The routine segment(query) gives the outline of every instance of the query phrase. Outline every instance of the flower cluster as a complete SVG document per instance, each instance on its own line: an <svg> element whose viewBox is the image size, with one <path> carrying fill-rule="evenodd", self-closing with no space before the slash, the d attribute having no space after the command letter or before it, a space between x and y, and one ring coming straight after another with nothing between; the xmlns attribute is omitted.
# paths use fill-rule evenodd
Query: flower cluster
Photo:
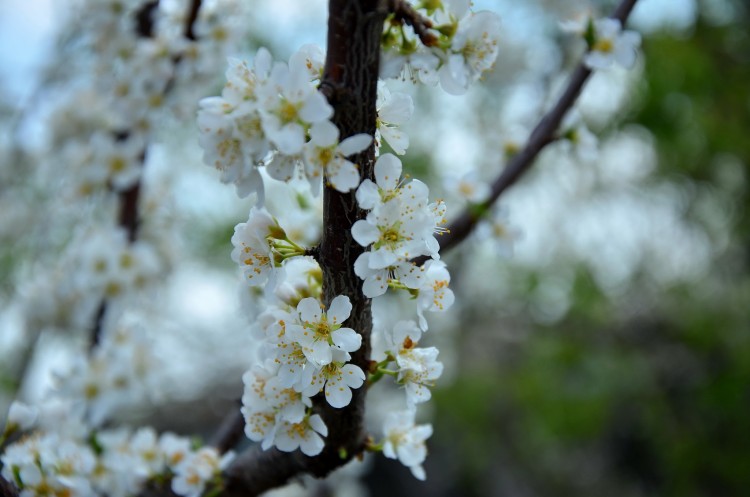
<svg viewBox="0 0 750 497"><path fill-rule="evenodd" d="M445 222L445 206L442 202L428 203L429 188L419 180L403 181L401 177L402 169L401 161L392 154L384 154L376 161L374 170L376 181L364 180L355 194L360 207L369 211L365 219L357 221L352 227L352 236L362 247L370 247L354 262L355 273L364 280L363 289L365 297L374 298L385 294L388 288L405 289L417 297L417 310L422 328L427 330L427 323L423 316L423 310L440 311L447 309L453 303L453 293L448 287L450 278L445 265L439 261L439 244L434 234L442 232L442 226ZM433 259L420 266L414 259L425 255Z"/></svg>
<svg viewBox="0 0 750 497"><path fill-rule="evenodd" d="M168 196L143 180L150 153L167 118L181 117L193 112L198 92L214 79L217 67L240 36L243 25L238 4L230 0L205 2L192 12L186 2L149 2L141 0L90 0L77 5L85 15L73 15L43 89L51 95L48 121L50 131L40 175L54 193L55 221L44 226L47 257L24 288L22 304L29 335L53 328L86 335L91 347L83 347L69 370L55 377L56 391L40 405L27 408L15 403L0 441L4 444L21 430L37 430L8 446L2 456L2 476L21 491L21 495L108 496L112 497L138 495L147 479L162 478L176 494L191 497L199 496L226 463L214 449L193 449L189 440L167 434L158 437L151 427L136 431L101 429L119 409L140 403L151 391L154 361L139 318L134 324L130 308L148 309L152 292L163 281L176 257L171 218L164 214ZM94 221L78 228L83 213Z"/></svg>
<svg viewBox="0 0 750 497"><path fill-rule="evenodd" d="M168 432L158 436L152 428L142 428L134 432L124 429L94 431L83 437L67 433L48 432L35 434L7 448L0 460L3 464L2 477L16 485L23 495L64 495L74 497L127 497L138 493L148 479L172 478L171 489L175 494L185 497L199 497L234 457L232 452L222 456L214 449L206 447L194 449L190 440Z"/></svg>
<svg viewBox="0 0 750 497"><path fill-rule="evenodd" d="M593 19L587 16L561 23L563 31L574 33L584 38L588 46L588 50L583 59L584 64L590 69L605 69L617 64L627 69L632 68L635 63L637 55L641 42L641 35L637 32L623 29L622 24L619 20L610 18Z"/></svg>
<svg viewBox="0 0 750 497"><path fill-rule="evenodd" d="M72 408L79 414L88 427L98 427L117 410L134 404L146 397L151 381L152 374L156 361L150 351L150 343L146 338L143 328L137 323L127 322L127 318L122 318L116 323L103 322L98 345L87 356L78 356L70 370L58 376L56 395L70 403Z"/></svg>
<svg viewBox="0 0 750 497"><path fill-rule="evenodd" d="M250 212L247 223L238 223L231 241L234 247L231 256L242 270L249 286L259 286L268 284L274 286L277 273L273 270L279 267L286 259L305 255L305 249L290 239L277 220L273 218L266 209L253 207Z"/></svg>
<svg viewBox="0 0 750 497"><path fill-rule="evenodd" d="M221 171L222 182L235 184L240 198L256 192L259 204L263 202L264 188L260 170L264 169L274 179L288 181L301 175L307 178L314 192L319 192L323 177L333 187L344 193L358 186L360 177L356 165L346 158L371 146L372 137L365 134L354 135L339 142L339 130L329 120L334 110L317 88L322 72L323 52L315 45L307 45L291 56L288 63L272 60L270 53L264 47L258 51L251 67L246 61L230 59L230 66L226 73L227 82L220 97L211 97L201 100L198 121L205 163Z"/></svg>
<svg viewBox="0 0 750 497"><path fill-rule="evenodd" d="M37 322L41 325L53 324L60 326L87 327L95 317L99 305L105 297L112 305L123 306L146 295L149 290L155 287L166 273L168 268L164 255L154 246L154 241L144 238L130 243L125 229L118 227L95 226L77 231L53 268L28 282L28 296L25 304L29 311L31 322Z"/></svg>
<svg viewBox="0 0 750 497"><path fill-rule="evenodd" d="M433 430L431 425L415 425L415 412L412 408L407 410L390 413L386 418L383 429L385 436L383 447L383 452L386 457L398 460L410 469L414 477L420 480L426 480L426 475L422 466L427 454L426 441L432 434Z"/></svg>
<svg viewBox="0 0 750 497"><path fill-rule="evenodd" d="M431 85L439 83L443 90L450 94L461 95L488 70L492 68L499 51L500 19L496 14L488 11L473 12L469 10L469 2L465 0L433 0L419 2L417 12L430 22L435 40L428 46L419 43L416 35L405 30L402 21L394 16L386 24L383 40L383 62L381 68L381 78L398 78L406 69L415 81Z"/></svg>
<svg viewBox="0 0 750 497"><path fill-rule="evenodd" d="M351 328L342 327L342 323L349 318L352 306L347 296L335 297L326 313L316 297L303 298L290 313L277 308L273 311L275 320L269 320L265 328L264 362L245 373L243 379L245 386L242 411L246 421L246 434L251 440L261 441L264 449L274 445L281 450L290 451L300 448L306 455L317 455L325 445L321 437L328 433L321 418L311 412L312 397L323 391L328 404L336 408L346 407L352 399L352 390L362 386L366 376L359 367L350 363L350 354L361 347L361 336Z"/></svg>
<svg viewBox="0 0 750 497"><path fill-rule="evenodd" d="M202 7L192 25L191 36L186 35L187 7L181 2L159 2L152 4L140 1L105 0L88 2L85 16L80 16L76 43L68 43L77 51L64 59L66 66L61 71L68 72L71 79L78 74L93 75L73 86L62 104L53 113L52 120L62 132L53 138L64 164L74 172L70 189L77 196L89 196L110 190L117 192L128 189L140 180L148 147L158 129L159 120L170 115L182 116L192 111L197 91L214 78L218 60L223 60L227 50L240 36L240 11L235 2L221 0ZM94 53L95 57L80 57L81 53ZM59 167L60 157L53 167Z"/></svg>

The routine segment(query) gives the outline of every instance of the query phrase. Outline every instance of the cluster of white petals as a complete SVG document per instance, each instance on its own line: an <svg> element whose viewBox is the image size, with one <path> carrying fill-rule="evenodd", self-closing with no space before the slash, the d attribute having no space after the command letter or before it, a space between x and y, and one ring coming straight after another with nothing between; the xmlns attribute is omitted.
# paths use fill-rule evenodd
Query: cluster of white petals
<svg viewBox="0 0 750 497"><path fill-rule="evenodd" d="M339 131L330 119L334 110L317 88L322 72L323 52L315 45L307 45L291 56L289 63L273 60L267 49L261 48L257 53L252 64L232 58L226 74L227 82L220 96L201 99L198 115L200 143L204 150L204 162L220 171L222 182L235 184L240 198L255 193L259 204L264 201L264 185L260 171L264 168L270 177L283 182L302 175L309 181L312 191L317 195L323 180L339 191L348 192L359 184L360 176L356 165L346 158L369 148L373 138L365 134L358 134L339 141Z"/></svg>
<svg viewBox="0 0 750 497"><path fill-rule="evenodd" d="M138 494L148 479L160 476L174 475L171 485L173 493L185 497L198 497L231 461L234 455L230 452L222 456L213 448L205 447L194 450L190 439L167 432L160 436L151 428L145 427L134 432L122 428L80 433L62 432L38 432L8 447L2 456L2 477L16 485L23 496L62 495L73 497L126 497Z"/></svg>
<svg viewBox="0 0 750 497"><path fill-rule="evenodd" d="M92 346L83 348L66 371L55 375L54 391L38 405L13 404L2 438L2 477L18 488L21 496L120 497L138 495L149 478L172 479L172 490L179 496L198 497L229 461L211 448L194 450L191 440L166 433L159 437L151 427L132 430L102 428L123 408L135 406L152 397L155 362L143 325L144 315L131 313L133 308L149 310L153 292L160 287L177 257L172 218L166 214L169 195L145 180L144 171L163 125L192 113L199 94L214 81L218 67L244 34L242 7L232 0L204 1L189 24L189 10L183 1L91 0L78 2L70 16L70 24L43 86L50 133L45 137L42 176L60 192L54 205L60 215L45 229L48 256L24 285L22 303L29 334L55 329L87 336ZM34 429L18 441L7 435Z"/></svg>
<svg viewBox="0 0 750 497"><path fill-rule="evenodd" d="M426 476L422 466L427 453L425 441L432 433L430 425L414 426L415 406L431 399L431 388L442 374L443 366L437 359L438 351L436 347L418 347L422 332L428 328L425 311L444 311L452 305L455 296L449 288L450 276L444 263L439 260L439 244L434 235L443 233L446 205L441 201L430 203L428 186L418 180L402 181L402 163L396 156L387 153L380 156L374 166L375 182L365 178L355 194L360 208L369 211L365 219L355 222L352 228L352 238L368 250L359 256L354 265L355 272L363 281L363 292L366 297L376 298L385 294L389 288L406 291L416 300L419 325L413 320L399 321L391 333L385 333L386 351L384 360L378 364L374 373L376 381L384 375L394 376L397 384L402 386L408 411L388 414L383 428L385 439L382 443L383 453L388 457L398 459L411 470L415 477L423 480ZM416 258L427 258L426 263L416 263ZM395 369L388 367L394 363Z"/></svg>
<svg viewBox="0 0 750 497"><path fill-rule="evenodd" d="M64 251L39 274L33 276L26 284L23 306L27 309L29 323L40 326L88 328L95 317L102 299L107 298L113 306L123 307L141 299L154 291L169 271L166 255L155 245L159 241L150 237L129 242L125 229L112 226L92 226L76 230Z"/></svg>
<svg viewBox="0 0 750 497"><path fill-rule="evenodd" d="M604 18L591 22L586 34L589 45L589 52L584 56L583 63L591 69L605 69L617 64L627 69L632 68L636 60L638 49L641 43L641 37L638 32L622 29L622 24L618 19Z"/></svg>
<svg viewBox="0 0 750 497"><path fill-rule="evenodd" d="M398 156L405 154L410 142L408 135L398 127L410 119L414 110L414 105L411 96L405 93L397 92L391 92L383 82L378 85L378 93L376 106L377 114L377 128L375 136L376 150L379 151L383 141L388 144Z"/></svg>
<svg viewBox="0 0 750 497"><path fill-rule="evenodd" d="M366 374L357 366L350 363L350 353L360 349L362 338L355 330L341 325L350 315L352 307L348 297L336 296L327 311L322 308L318 298L308 297L300 300L295 308L286 311L279 307L266 310L264 356L264 361L246 372L243 378L245 384L242 412L246 420L245 433L251 440L261 442L264 449L274 446L283 451L300 450L307 455L316 455L322 450L327 430L321 418L311 412L312 397L323 391L328 404L336 408L346 407L352 399L352 390L363 386Z"/></svg>
<svg viewBox="0 0 750 497"><path fill-rule="evenodd" d="M142 325L122 321L110 326L106 324L100 333L99 342L88 357L79 356L69 371L59 375L56 394L70 403L80 414L88 426L98 427L116 411L146 398L156 361L151 352L151 344L146 338Z"/></svg>
<svg viewBox="0 0 750 497"><path fill-rule="evenodd" d="M370 248L355 260L355 272L363 281L363 293L371 299L386 294L388 288L407 289L418 295L418 311L423 329L428 327L422 314L423 310L440 311L447 309L453 303L453 294L447 287L449 279L445 265L437 262L439 245L435 235L441 233L444 222L445 204L441 202L429 203L429 188L419 180L401 181L402 165L400 160L392 154L383 154L375 163L375 182L365 179L357 190L356 197L361 208L369 211L366 218L355 222L352 228L352 236L361 246ZM417 264L414 259L421 256L429 256L432 260L423 265Z"/></svg>
<svg viewBox="0 0 750 497"><path fill-rule="evenodd" d="M443 90L450 94L461 95L487 71L492 68L499 52L500 18L495 13L487 11L473 12L469 10L469 2L461 0L437 0L418 4L418 12L431 21L434 29L430 32L437 36L437 42L428 47L417 42L416 35L404 33L398 21L391 24L387 22L384 35L383 60L381 67L381 78L397 78L408 72L414 81L430 85L440 84Z"/></svg>
<svg viewBox="0 0 750 497"><path fill-rule="evenodd" d="M415 478L422 480L426 480L426 475L422 466L427 454L426 441L432 434L433 430L431 425L415 425L415 418L416 413L413 408L405 411L392 412L386 418L383 428L385 437L383 451L385 456L392 459L397 459L410 469Z"/></svg>
<svg viewBox="0 0 750 497"><path fill-rule="evenodd" d="M352 390L362 387L366 378L361 368L351 363L351 354L361 348L362 338L354 329L342 325L350 316L352 306L348 296L339 295L332 300L327 310L321 304L322 274L320 266L306 254L306 250L290 237L275 217L262 207L252 207L247 222L236 225L233 240L232 258L242 270L247 287L264 287L264 312L254 319L256 334L261 343L259 361L243 375L245 387L241 410L245 420L245 432L248 438L261 444L262 449L273 447L283 451L300 450L309 457L322 452L327 429L321 417L312 411L312 398L322 392L331 407L342 408L352 402ZM344 168L346 160L332 154L326 167L330 170L334 161L341 160ZM315 125L337 128L327 121ZM346 147L346 140L335 147ZM316 146L314 141L304 146Z"/></svg>
<svg viewBox="0 0 750 497"><path fill-rule="evenodd" d="M421 337L422 331L413 320L397 322L391 334L387 335L386 339L389 343L391 353L395 359L398 373L397 382L405 387L407 405L411 407L416 404L428 401L431 397L430 387L434 386L435 382L443 372L443 364L437 361L438 351L437 347L418 347L418 343Z"/></svg>

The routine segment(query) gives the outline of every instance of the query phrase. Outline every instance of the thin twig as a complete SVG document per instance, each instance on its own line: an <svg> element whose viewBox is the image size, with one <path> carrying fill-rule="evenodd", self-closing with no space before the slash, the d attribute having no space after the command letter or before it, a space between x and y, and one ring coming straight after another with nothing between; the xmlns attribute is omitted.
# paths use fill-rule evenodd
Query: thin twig
<svg viewBox="0 0 750 497"><path fill-rule="evenodd" d="M188 15L186 22L184 34L185 38L190 40L195 41L197 38L194 32L195 24L202 4L202 0L192 0L189 8Z"/></svg>
<svg viewBox="0 0 750 497"><path fill-rule="evenodd" d="M430 31L432 24L431 20L421 15L410 3L405 0L389 0L388 6L389 12L393 13L396 20L403 22L411 26L415 33L420 39L425 46L433 46L437 44L438 38L434 33Z"/></svg>
<svg viewBox="0 0 750 497"><path fill-rule="evenodd" d="M563 93L555 105L540 121L534 129L528 141L522 150L511 158L506 167L493 183L491 187L491 195L481 206L465 209L448 227L449 232L439 238L441 251L450 250L470 234L481 217L480 213L485 212L497 201L501 194L517 181L533 164L540 151L547 145L553 141L554 135L566 113L576 101L591 72L583 63L579 63L571 76ZM618 20L624 25L637 0L623 0L611 17Z"/></svg>

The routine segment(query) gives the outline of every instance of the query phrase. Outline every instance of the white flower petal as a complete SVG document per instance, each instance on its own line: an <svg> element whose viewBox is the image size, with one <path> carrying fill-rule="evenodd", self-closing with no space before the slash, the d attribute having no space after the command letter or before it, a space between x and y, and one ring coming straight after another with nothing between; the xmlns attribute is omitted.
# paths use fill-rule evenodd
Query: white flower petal
<svg viewBox="0 0 750 497"><path fill-rule="evenodd" d="M413 476L417 479L421 481L425 481L426 479L426 474L424 468L420 465L412 465L414 466L409 466L409 468Z"/></svg>
<svg viewBox="0 0 750 497"><path fill-rule="evenodd" d="M326 120L313 124L310 130L311 143L316 146L324 148L333 146L337 143L339 135L339 130L332 122Z"/></svg>
<svg viewBox="0 0 750 497"><path fill-rule="evenodd" d="M366 179L362 181L356 193L356 198L361 209L371 210L377 205L380 200L380 197L377 185L369 179Z"/></svg>
<svg viewBox="0 0 750 497"><path fill-rule="evenodd" d="M352 236L361 246L366 247L379 239L380 234L377 227L365 220L357 220L352 227Z"/></svg>
<svg viewBox="0 0 750 497"><path fill-rule="evenodd" d="M337 190L341 192L347 192L355 188L359 185L360 177L359 173L355 165L351 162L347 160L343 160L338 165L338 167L331 168L330 165L328 171L330 184Z"/></svg>
<svg viewBox="0 0 750 497"><path fill-rule="evenodd" d="M300 117L305 121L311 123L317 123L329 119L333 114L333 109L324 96L316 91L305 99L302 107L299 112Z"/></svg>
<svg viewBox="0 0 750 497"><path fill-rule="evenodd" d="M341 369L343 381L348 387L353 388L358 388L362 386L366 378L365 374L360 367L352 364L345 364Z"/></svg>
<svg viewBox="0 0 750 497"><path fill-rule="evenodd" d="M315 414L315 415L311 416L309 420L309 424L312 429L318 433L323 436L328 436L328 430L323 420L319 415Z"/></svg>
<svg viewBox="0 0 750 497"><path fill-rule="evenodd" d="M322 314L322 310L319 301L311 297L301 299L297 306L297 310L302 320L306 322L314 323L320 321Z"/></svg>
<svg viewBox="0 0 750 497"><path fill-rule="evenodd" d="M395 92L390 95L389 102L379 110L378 115L381 121L391 124L402 124L408 121L411 117L414 111L414 104L412 98L409 94L399 92Z"/></svg>
<svg viewBox="0 0 750 497"><path fill-rule="evenodd" d="M379 157L374 166L374 172L376 180L378 186L384 190L390 191L395 190L397 186L402 173L402 162L395 155L388 153Z"/></svg>
<svg viewBox="0 0 750 497"><path fill-rule="evenodd" d="M279 131L269 129L269 136L281 152L287 155L296 155L302 152L303 146L305 142L305 131L303 127L297 123L290 123L277 130Z"/></svg>
<svg viewBox="0 0 750 497"><path fill-rule="evenodd" d="M312 433L311 435L301 441L300 446L300 450L306 455L311 457L320 454L324 448L325 444L321 437Z"/></svg>
<svg viewBox="0 0 750 497"><path fill-rule="evenodd" d="M365 280L363 284L363 293L368 298L374 298L382 295L386 293L388 287L387 280L387 271L383 270L370 275Z"/></svg>
<svg viewBox="0 0 750 497"><path fill-rule="evenodd" d="M331 302L327 315L329 322L340 325L349 317L352 309L352 305L348 296L342 295L338 295Z"/></svg>
<svg viewBox="0 0 750 497"><path fill-rule="evenodd" d="M468 79L466 78L463 63L463 57L459 55L454 55L449 58L448 64L442 66L438 71L438 75L440 79L440 84L442 89L449 94L454 95L461 95L465 94L468 88Z"/></svg>
<svg viewBox="0 0 750 497"><path fill-rule="evenodd" d="M339 144L338 149L342 155L346 157L361 152L369 147L373 140L372 136L364 133L360 133L349 137L345 139Z"/></svg>
<svg viewBox="0 0 750 497"><path fill-rule="evenodd" d="M331 336L334 344L341 349L347 352L354 352L360 348L362 341L362 337L357 332L350 328L340 328L332 333Z"/></svg>
<svg viewBox="0 0 750 497"><path fill-rule="evenodd" d="M400 155L404 155L410 143L409 136L398 128L392 127L382 126L378 128L383 138L394 151L396 153Z"/></svg>
<svg viewBox="0 0 750 497"><path fill-rule="evenodd" d="M326 384L325 389L325 396L328 403L335 408L340 408L344 407L350 403L352 396L352 391L344 383L340 378L330 378Z"/></svg>

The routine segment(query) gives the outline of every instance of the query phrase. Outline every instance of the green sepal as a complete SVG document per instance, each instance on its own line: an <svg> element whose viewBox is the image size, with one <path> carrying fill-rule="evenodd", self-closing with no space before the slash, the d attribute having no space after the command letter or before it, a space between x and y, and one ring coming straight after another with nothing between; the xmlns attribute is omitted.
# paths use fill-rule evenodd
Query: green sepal
<svg viewBox="0 0 750 497"><path fill-rule="evenodd" d="M593 20L590 16L587 22L586 29L583 35L586 42L589 50L593 48L596 42L596 32Z"/></svg>

